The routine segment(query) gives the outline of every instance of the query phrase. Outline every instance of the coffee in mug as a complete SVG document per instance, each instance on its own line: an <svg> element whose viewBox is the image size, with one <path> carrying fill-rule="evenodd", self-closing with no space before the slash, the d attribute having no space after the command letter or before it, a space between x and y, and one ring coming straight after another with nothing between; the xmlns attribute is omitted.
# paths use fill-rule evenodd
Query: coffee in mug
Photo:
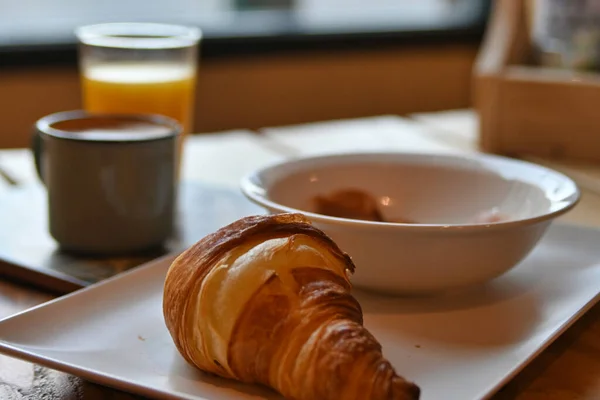
<svg viewBox="0 0 600 400"><path fill-rule="evenodd" d="M52 114L42 118L35 124L33 148L37 170L47 189L49 232L63 250L80 253L100 255L113 255L137 252L163 245L173 233L176 197L177 138L181 131L180 125L172 119L157 115L113 115L91 114L79 110Z"/></svg>

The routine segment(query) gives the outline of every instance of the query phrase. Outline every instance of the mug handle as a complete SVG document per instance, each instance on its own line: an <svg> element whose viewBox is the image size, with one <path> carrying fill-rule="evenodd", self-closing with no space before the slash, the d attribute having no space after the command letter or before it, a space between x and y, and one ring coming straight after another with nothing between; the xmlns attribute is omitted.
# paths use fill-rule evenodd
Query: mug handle
<svg viewBox="0 0 600 400"><path fill-rule="evenodd" d="M43 154L43 141L40 132L36 129L34 129L31 139L31 150L33 155L35 166L36 171L41 182L45 184L43 176L42 158Z"/></svg>

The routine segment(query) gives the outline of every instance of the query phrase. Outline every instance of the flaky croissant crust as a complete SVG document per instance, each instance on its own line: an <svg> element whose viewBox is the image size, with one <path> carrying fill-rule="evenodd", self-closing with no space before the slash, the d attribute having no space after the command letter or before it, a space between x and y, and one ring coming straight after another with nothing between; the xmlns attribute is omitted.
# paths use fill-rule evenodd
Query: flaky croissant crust
<svg viewBox="0 0 600 400"><path fill-rule="evenodd" d="M419 388L396 375L394 369L382 356L380 343L362 326L362 312L358 303L350 294L350 284L346 275L339 271L354 272L354 263L326 234L315 228L301 214L280 214L269 216L256 216L244 218L229 225L206 237L181 254L171 265L165 282L163 302L165 321L178 350L188 362L207 372L242 381L262 383L277 390L289 399L305 400L332 399L419 399ZM327 265L332 259L337 268L301 264L289 269L293 284L275 274L271 276L251 295L236 319L233 331L228 339L225 357L208 357L199 337L198 326L206 316L199 311L199 299L202 287L231 253L251 243L264 243L274 238L290 238L287 247L308 237L325 257L321 260Z"/></svg>
<svg viewBox="0 0 600 400"><path fill-rule="evenodd" d="M338 257L347 267L350 272L354 272L355 267L350 257L340 249L335 242L321 231L309 224L307 219L300 214L278 214L271 216L250 216L234 222L203 238L181 254L171 265L165 282L163 300L163 311L166 324L172 335L178 349L188 362L194 363L188 352L189 347L196 344L187 344L188 337L186 331L192 323L193 314L188 311L188 303L194 300L191 296L220 257L251 238L256 239L262 236L266 238L278 235L305 234L313 237L321 241L329 247L334 255Z"/></svg>

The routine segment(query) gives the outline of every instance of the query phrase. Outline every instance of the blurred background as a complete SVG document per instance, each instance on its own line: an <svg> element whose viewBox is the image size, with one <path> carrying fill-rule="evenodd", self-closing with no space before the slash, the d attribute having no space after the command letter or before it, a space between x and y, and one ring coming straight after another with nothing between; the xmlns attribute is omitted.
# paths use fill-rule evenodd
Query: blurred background
<svg viewBox="0 0 600 400"><path fill-rule="evenodd" d="M73 31L75 27L92 23L134 21L173 23L197 26L203 31L199 61L200 65L194 126L193 131L199 133L235 129L294 124L304 122L387 114L401 114L471 107L471 72L490 12L490 0L248 0L83 0L0 0L0 148L28 146L31 125L37 119L52 112L81 108L76 41Z"/></svg>

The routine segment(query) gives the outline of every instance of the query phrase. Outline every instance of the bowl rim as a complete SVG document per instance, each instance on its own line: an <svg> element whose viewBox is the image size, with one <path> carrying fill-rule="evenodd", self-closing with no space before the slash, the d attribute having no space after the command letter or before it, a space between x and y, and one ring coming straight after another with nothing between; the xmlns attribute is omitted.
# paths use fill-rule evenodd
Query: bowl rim
<svg viewBox="0 0 600 400"><path fill-rule="evenodd" d="M443 153L421 152L355 152L351 153L334 153L322 155L299 157L273 162L244 175L239 182L240 188L245 197L256 204L267 209L288 213L301 213L313 221L359 228L375 228L379 230L410 231L414 232L449 231L471 231L509 228L528 225L554 219L575 207L581 199L581 190L575 181L563 173L539 164L519 159L484 153ZM374 161L376 157L427 160L438 159L508 163L512 165L531 169L537 169L561 179L564 184L572 186L574 191L560 200L549 199L552 204L560 204L556 209L537 216L487 223L446 224L380 222L334 217L292 207L278 203L268 198L268 189L263 186L261 177L285 166L296 166L307 165L328 160L334 165L336 160ZM541 189L542 185L535 185Z"/></svg>

